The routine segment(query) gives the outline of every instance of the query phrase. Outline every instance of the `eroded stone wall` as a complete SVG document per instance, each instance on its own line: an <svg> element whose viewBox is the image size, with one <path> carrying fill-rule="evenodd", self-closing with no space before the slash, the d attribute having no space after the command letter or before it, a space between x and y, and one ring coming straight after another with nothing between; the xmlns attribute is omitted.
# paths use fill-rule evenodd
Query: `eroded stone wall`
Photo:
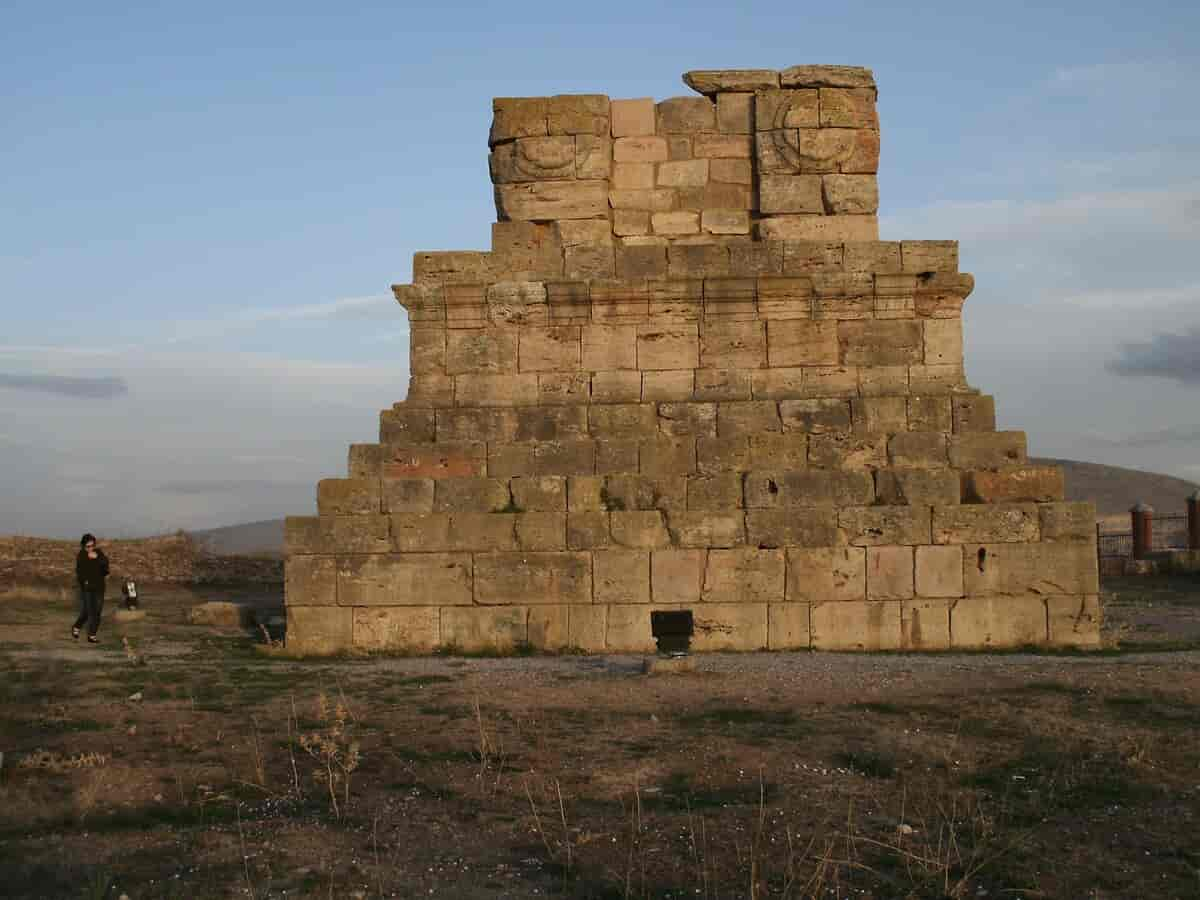
<svg viewBox="0 0 1200 900"><path fill-rule="evenodd" d="M959 271L956 241L877 241L879 135L874 80L865 68L797 66L785 71L688 72L684 80L702 95L655 102L589 95L495 100L489 147L498 216L490 251L417 253L411 283L393 288L410 318L412 375L408 398L381 414L380 443L351 446L348 477L320 482L317 516L287 521L289 643L303 651L545 648L620 651L649 650L651 609L692 608L699 649L933 649L1040 644L1094 646L1100 638L1093 508L1064 501L1061 472L1027 464L1023 432L996 432L993 400L966 385L960 314L974 280Z"/></svg>

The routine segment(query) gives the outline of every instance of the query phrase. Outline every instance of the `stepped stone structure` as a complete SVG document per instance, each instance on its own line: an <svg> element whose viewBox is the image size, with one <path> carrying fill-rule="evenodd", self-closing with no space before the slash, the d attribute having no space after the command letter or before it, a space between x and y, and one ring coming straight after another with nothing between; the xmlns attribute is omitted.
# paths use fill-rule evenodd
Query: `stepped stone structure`
<svg viewBox="0 0 1200 900"><path fill-rule="evenodd" d="M1100 620L1093 507L1064 501L1061 471L1027 464L1024 433L996 430L993 398L968 387L964 377L960 312L974 279L959 271L956 241L878 241L876 176L880 147L875 81L867 68L798 65L786 70L696 71L683 78L699 95L660 101L583 95L496 99L488 146L497 212L490 251L420 252L413 259L413 283L393 287L411 322L411 381L407 399L382 412L379 443L350 446L348 478L326 479L318 487L318 515L287 521L288 644L301 652L537 649L651 650L650 611L681 607L694 611L697 650L822 648L879 650L1098 645Z"/></svg>

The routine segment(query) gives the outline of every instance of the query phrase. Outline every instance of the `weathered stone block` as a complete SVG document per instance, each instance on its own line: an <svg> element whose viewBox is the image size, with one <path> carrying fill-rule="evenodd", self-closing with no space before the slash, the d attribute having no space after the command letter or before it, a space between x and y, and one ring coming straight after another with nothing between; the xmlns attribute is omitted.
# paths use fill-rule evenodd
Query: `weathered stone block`
<svg viewBox="0 0 1200 900"><path fill-rule="evenodd" d="M425 607L389 607L357 608L353 610L353 644L355 649L368 652L411 652L430 653L440 644L440 609L435 606Z"/></svg>
<svg viewBox="0 0 1200 900"><path fill-rule="evenodd" d="M480 328L476 329L456 329L447 331L446 370L451 376L466 373L490 373L497 374L512 373L517 370L517 348L518 334L515 329Z"/></svg>
<svg viewBox="0 0 1200 900"><path fill-rule="evenodd" d="M895 434L888 440L888 455L890 464L897 467L912 468L939 468L947 465L948 455L947 448L948 440L947 435L939 432L913 432Z"/></svg>
<svg viewBox="0 0 1200 900"><path fill-rule="evenodd" d="M612 159L612 141L607 137L579 134L575 136L575 164L577 177L585 180L606 179L610 175Z"/></svg>
<svg viewBox="0 0 1200 900"><path fill-rule="evenodd" d="M956 602L951 609L951 646L955 649L982 649L1046 644L1048 637L1047 614L1044 599L1036 596L1002 597L968 596Z"/></svg>
<svg viewBox="0 0 1200 900"><path fill-rule="evenodd" d="M800 432L812 434L846 433L852 429L851 405L846 399L827 399L798 399L781 401L779 405L783 429L787 432Z"/></svg>
<svg viewBox="0 0 1200 900"><path fill-rule="evenodd" d="M673 371L649 371L642 373L642 390L641 399L645 402L666 402L691 400L694 390L694 371L690 369Z"/></svg>
<svg viewBox="0 0 1200 900"><path fill-rule="evenodd" d="M705 511L672 512L667 515L665 521L670 537L670 542L673 546L685 548L727 548L743 546L745 542L744 518L741 514L714 513Z"/></svg>
<svg viewBox="0 0 1200 900"><path fill-rule="evenodd" d="M289 604L286 608L287 623L286 644L289 651L310 655L326 655L345 651L353 645L353 609L327 606L298 606Z"/></svg>
<svg viewBox="0 0 1200 900"><path fill-rule="evenodd" d="M763 240L837 242L878 240L878 218L873 215L776 215L759 220L759 237Z"/></svg>
<svg viewBox="0 0 1200 900"><path fill-rule="evenodd" d="M613 233L619 236L646 235L650 233L650 213L644 210L622 209L615 209L613 213Z"/></svg>
<svg viewBox="0 0 1200 900"><path fill-rule="evenodd" d="M550 221L565 219L585 219L606 216L608 207L608 181L599 179L567 181L542 181L514 184L501 184L496 186L495 197L498 214L501 220Z"/></svg>
<svg viewBox="0 0 1200 900"><path fill-rule="evenodd" d="M1096 539L1096 513L1094 505L1090 502L1037 503L1040 528L1040 537L1042 541L1058 541L1094 543Z"/></svg>
<svg viewBox="0 0 1200 900"><path fill-rule="evenodd" d="M414 553L416 554L340 555L337 559L337 588L339 605L356 607L377 606L437 606L470 605L472 601L472 566L470 554L461 553Z"/></svg>
<svg viewBox="0 0 1200 900"><path fill-rule="evenodd" d="M519 337L518 355L520 372L575 372L581 368L581 343L579 326L552 326L521 329Z"/></svg>
<svg viewBox="0 0 1200 900"><path fill-rule="evenodd" d="M704 368L731 368L750 369L764 367L767 363L764 323L757 321L724 321L708 323L700 337L700 365Z"/></svg>
<svg viewBox="0 0 1200 900"><path fill-rule="evenodd" d="M581 332L582 350L582 368L593 371L629 369L637 369L637 325L591 325L583 328Z"/></svg>
<svg viewBox="0 0 1200 900"><path fill-rule="evenodd" d="M761 549L785 547L827 547L843 542L837 526L837 511L832 508L797 508L782 510L754 509L746 512L747 545Z"/></svg>
<svg viewBox="0 0 1200 900"><path fill-rule="evenodd" d="M782 604L771 604L768 608L768 648L775 651L809 649L811 645L810 610L809 604L797 603L786 603Z"/></svg>
<svg viewBox="0 0 1200 900"><path fill-rule="evenodd" d="M705 603L694 610L695 633L693 639L693 647L699 652L732 651L749 651L766 649L768 645L766 604L750 603Z"/></svg>
<svg viewBox="0 0 1200 900"><path fill-rule="evenodd" d="M898 601L871 601L813 604L810 615L813 649L872 651L900 649L902 642L901 611L902 604Z"/></svg>
<svg viewBox="0 0 1200 900"><path fill-rule="evenodd" d="M508 481L512 504L517 512L561 512L567 510L567 478L560 476L523 476L512 478Z"/></svg>
<svg viewBox="0 0 1200 900"><path fill-rule="evenodd" d="M774 401L734 401L719 404L717 414L717 435L723 437L730 437L742 434L776 433L782 431L782 427L778 407Z"/></svg>
<svg viewBox="0 0 1200 900"><path fill-rule="evenodd" d="M769 364L773 367L794 366L836 366L839 361L839 327L836 321L812 321L802 318L782 320L774 319L767 323L767 340Z"/></svg>
<svg viewBox="0 0 1200 900"><path fill-rule="evenodd" d="M436 432L436 410L409 407L406 403L380 412L380 443L418 443L433 442Z"/></svg>
<svg viewBox="0 0 1200 900"><path fill-rule="evenodd" d="M1005 431L956 434L950 436L948 445L950 466L961 470L983 469L995 469L1026 463L1026 437L1023 431Z"/></svg>
<svg viewBox="0 0 1200 900"><path fill-rule="evenodd" d="M511 606L494 609L486 609L466 607L446 607L441 610L441 642L444 647L460 652L509 652L528 641L528 608L524 606Z"/></svg>
<svg viewBox="0 0 1200 900"><path fill-rule="evenodd" d="M1036 466L1024 465L1003 467L993 470L979 470L962 473L963 501L967 503L983 503L987 504L1024 502L1043 503L1062 500L1066 494L1062 468L1054 466Z"/></svg>
<svg viewBox="0 0 1200 900"><path fill-rule="evenodd" d="M686 482L687 498L686 505L688 510L730 510L743 508L742 487L742 475L736 472L722 472L714 474L700 474L687 476Z"/></svg>
<svg viewBox="0 0 1200 900"><path fill-rule="evenodd" d="M757 282L758 308L760 318L774 320L789 319L812 319L813 284L811 278L800 276L768 276L759 278ZM788 335L786 329L779 329L776 335L770 335L771 327L768 322L768 336L771 365L781 365L776 359L775 345ZM836 363L836 327L833 331L833 352L832 361Z"/></svg>
<svg viewBox="0 0 1200 900"><path fill-rule="evenodd" d="M697 369L695 373L695 400L703 401L749 400L751 396L751 373L736 369Z"/></svg>
<svg viewBox="0 0 1200 900"><path fill-rule="evenodd" d="M284 568L285 596L293 602L311 606L332 606L337 604L337 583L335 558L331 556L292 555L286 559Z"/></svg>
<svg viewBox="0 0 1200 900"><path fill-rule="evenodd" d="M784 598L785 559L783 550L772 549L739 548L735 549L713 549L708 552L701 597L704 602L733 603L754 603L781 602Z"/></svg>
<svg viewBox="0 0 1200 900"><path fill-rule="evenodd" d="M534 551L558 551L567 549L566 532L566 517L564 513L556 512L525 512L512 515L516 549Z"/></svg>
<svg viewBox="0 0 1200 900"><path fill-rule="evenodd" d="M752 396L757 400L789 400L804 396L804 367L792 367L790 368L773 368L756 370L751 373Z"/></svg>
<svg viewBox="0 0 1200 900"><path fill-rule="evenodd" d="M752 155L752 142L749 135L703 134L697 134L693 140L692 155L698 159L750 159Z"/></svg>
<svg viewBox="0 0 1200 900"><path fill-rule="evenodd" d="M909 381L911 392L918 395L933 394L942 394L963 391L967 389L964 372L961 365L922 365L909 366Z"/></svg>
<svg viewBox="0 0 1200 900"><path fill-rule="evenodd" d="M489 136L489 145L493 145L501 141L521 137L544 135L548 134L547 112L548 98L493 98L493 119Z"/></svg>
<svg viewBox="0 0 1200 900"><path fill-rule="evenodd" d="M1048 624L1048 640L1051 645L1095 649L1101 647L1101 635L1102 613L1098 595L1090 594L1075 596L1052 595L1045 598Z"/></svg>
<svg viewBox="0 0 1200 900"><path fill-rule="evenodd" d="M593 553L594 602L610 604L645 604L650 602L650 552L642 550L598 550Z"/></svg>
<svg viewBox="0 0 1200 900"><path fill-rule="evenodd" d="M853 426L855 432L866 434L896 433L906 431L908 427L907 397L899 396L871 396L850 400Z"/></svg>
<svg viewBox="0 0 1200 900"><path fill-rule="evenodd" d="M657 510L613 511L610 515L610 528L611 538L613 546L643 549L663 548L672 544L663 512Z"/></svg>
<svg viewBox="0 0 1200 900"><path fill-rule="evenodd" d="M807 457L808 439L805 434L767 434L753 434L749 436L749 465L738 467L767 471L784 469L791 470L807 468Z"/></svg>
<svg viewBox="0 0 1200 900"><path fill-rule="evenodd" d="M761 174L759 181L759 210L765 214L795 213L820 215L824 213L821 175Z"/></svg>
<svg viewBox="0 0 1200 900"><path fill-rule="evenodd" d="M947 505L959 502L959 475L952 470L929 468L886 468L875 471L875 482L876 502L888 505L907 505L920 506Z"/></svg>
<svg viewBox="0 0 1200 900"><path fill-rule="evenodd" d="M819 89L820 101L820 126L827 128L847 128L878 129L879 123L876 108L876 92L874 88L857 88L823 87Z"/></svg>
<svg viewBox="0 0 1200 900"><path fill-rule="evenodd" d="M520 604L571 604L592 602L591 554L584 552L526 552L522 553L479 553L475 555L475 603L487 605Z"/></svg>
<svg viewBox="0 0 1200 900"><path fill-rule="evenodd" d="M877 469L886 465L887 457L886 449L887 439L882 435L842 434L832 433L811 435L809 441L809 465L816 469L842 468L847 469Z"/></svg>
<svg viewBox="0 0 1200 900"><path fill-rule="evenodd" d="M864 548L827 546L810 548L788 548L787 553L787 580L786 599L790 602L818 603L863 601L866 596L866 552Z"/></svg>
<svg viewBox="0 0 1200 900"><path fill-rule="evenodd" d="M657 164L657 171L655 185L660 188L684 188L703 187L708 183L709 175L709 161L704 159L670 161Z"/></svg>
<svg viewBox="0 0 1200 900"><path fill-rule="evenodd" d="M875 88L875 83L872 71L864 67L832 65L796 65L780 72L780 84L784 87L834 87L857 88Z"/></svg>
<svg viewBox="0 0 1200 900"><path fill-rule="evenodd" d="M527 619L527 642L531 648L550 651L562 650L569 646L569 626L570 610L578 607L541 605L529 607Z"/></svg>
<svg viewBox="0 0 1200 900"><path fill-rule="evenodd" d="M902 395L908 393L908 368L904 366L863 366L858 369L859 381L859 393L865 397L882 397L892 395Z"/></svg>
<svg viewBox="0 0 1200 900"><path fill-rule="evenodd" d="M744 436L722 438L712 437L702 437L697 440L696 449L698 470L702 473L726 472L748 468L750 459L748 439Z"/></svg>
<svg viewBox="0 0 1200 900"><path fill-rule="evenodd" d="M538 379L535 373L513 375L467 374L455 376L455 405L462 407L506 407L522 405L534 406L538 402Z"/></svg>
<svg viewBox="0 0 1200 900"><path fill-rule="evenodd" d="M952 398L943 396L913 396L908 398L909 430L921 432L948 432L952 430Z"/></svg>
<svg viewBox="0 0 1200 900"><path fill-rule="evenodd" d="M641 441L639 455L639 467L641 474L651 476L688 474L696 471L696 453L695 440L686 438L674 439L666 438Z"/></svg>
<svg viewBox="0 0 1200 900"><path fill-rule="evenodd" d="M874 215L878 212L879 200L878 186L876 176L863 174L846 175L840 174L826 174L821 176L821 196L824 213L831 215Z"/></svg>
<svg viewBox="0 0 1200 900"><path fill-rule="evenodd" d="M606 641L608 606L591 606L576 605L568 607L568 647L588 652L602 652L606 647Z"/></svg>
<svg viewBox="0 0 1200 900"><path fill-rule="evenodd" d="M691 279L726 275L730 274L731 266L729 248L723 243L700 243L694 244L674 243L668 249L668 274L673 279Z"/></svg>
<svg viewBox="0 0 1200 900"><path fill-rule="evenodd" d="M1004 503L1000 504L980 504L933 507L933 544L1022 543L1037 541L1040 536L1038 508L1035 504Z"/></svg>
<svg viewBox="0 0 1200 900"><path fill-rule="evenodd" d="M867 584L867 596L869 600L900 600L912 598L914 592L914 548L909 546L871 546L866 548Z"/></svg>
<svg viewBox="0 0 1200 900"><path fill-rule="evenodd" d="M617 440L597 440L595 447L595 465L594 470L596 474L610 474L631 473L639 471L640 442L633 439L619 439Z"/></svg>
<svg viewBox="0 0 1200 900"><path fill-rule="evenodd" d="M610 102L608 97L603 95L575 94L573 95L558 95L547 98L547 120L549 135L608 135L610 128Z"/></svg>
<svg viewBox="0 0 1200 900"><path fill-rule="evenodd" d="M924 362L928 365L962 365L963 360L962 324L960 319L929 319L924 322Z"/></svg>
<svg viewBox="0 0 1200 900"><path fill-rule="evenodd" d="M950 648L950 609L953 601L944 599L919 598L903 601L901 607L901 622L902 638L901 649L916 651L931 651L946 650Z"/></svg>
<svg viewBox="0 0 1200 900"><path fill-rule="evenodd" d="M964 544L964 584L968 597L1001 594L1098 594L1098 567L1094 546L1086 543L1021 543Z"/></svg>
<svg viewBox="0 0 1200 900"><path fill-rule="evenodd" d="M569 512L567 518L567 545L570 550L589 550L609 547L611 542L609 530L609 513L594 511L592 512Z"/></svg>
<svg viewBox="0 0 1200 900"><path fill-rule="evenodd" d="M915 552L915 591L917 596L931 598L952 598L961 597L964 593L962 548L957 546L917 546Z"/></svg>
<svg viewBox="0 0 1200 900"><path fill-rule="evenodd" d="M572 440L585 438L588 434L587 406L582 405L569 407L528 407L511 410L516 423L514 439L518 441L541 441Z"/></svg>
<svg viewBox="0 0 1200 900"><path fill-rule="evenodd" d="M610 652L653 652L657 647L651 631L651 613L659 609L672 607L660 607L657 603L652 605L636 604L625 605L617 604L606 606L607 614L605 647ZM577 611L572 609L573 614Z"/></svg>
<svg viewBox="0 0 1200 900"><path fill-rule="evenodd" d="M382 511L380 481L376 478L349 478L345 479L323 479L318 483L317 500L319 515L361 515L378 514Z"/></svg>
<svg viewBox="0 0 1200 900"><path fill-rule="evenodd" d="M681 324L667 326L651 325L636 326L636 367L643 370L694 369L699 365L699 336L696 324Z"/></svg>
<svg viewBox="0 0 1200 900"><path fill-rule="evenodd" d="M996 419L994 397L987 395L968 394L952 397L953 413L953 429L956 433L971 432L994 432L996 428ZM927 330L931 323L926 323Z"/></svg>
<svg viewBox="0 0 1200 900"><path fill-rule="evenodd" d="M870 472L847 470L810 470L812 471L748 472L745 477L744 492L746 506L750 509L765 509L825 506L867 506L873 501L873 481Z"/></svg>
<svg viewBox="0 0 1200 900"><path fill-rule="evenodd" d="M594 403L639 403L641 398L642 373L633 369L628 370L595 372L591 380L591 396Z"/></svg>
<svg viewBox="0 0 1200 900"><path fill-rule="evenodd" d="M634 404L593 405L588 409L589 429L592 436L599 438L641 437L650 437L656 434L658 430L657 407L652 403Z"/></svg>
<svg viewBox="0 0 1200 900"><path fill-rule="evenodd" d="M877 274L901 273L902 269L900 247L900 242L888 241L872 241L868 242L846 242L844 246L843 265L846 272L866 272L877 273L876 284L878 290L880 282Z"/></svg>
<svg viewBox="0 0 1200 900"><path fill-rule="evenodd" d="M722 235L746 235L750 233L750 219L748 210L728 209L706 209L702 211L701 222L702 231L707 234ZM735 264L734 271L742 271Z"/></svg>
<svg viewBox="0 0 1200 900"><path fill-rule="evenodd" d="M930 508L922 506L870 506L866 507L845 507L838 510L838 524L847 542L856 546L904 545L928 544L930 540Z"/></svg>
<svg viewBox="0 0 1200 900"><path fill-rule="evenodd" d="M922 362L923 343L921 322L913 320L859 320L838 322L838 338L842 362L849 365L882 366L902 365Z"/></svg>
<svg viewBox="0 0 1200 900"><path fill-rule="evenodd" d="M619 138L613 142L613 158L616 163L650 163L667 161L669 159L667 141L662 137L640 136Z"/></svg>
<svg viewBox="0 0 1200 900"><path fill-rule="evenodd" d="M433 512L496 512L507 511L511 501L508 478L458 478L440 480L435 483Z"/></svg>
<svg viewBox="0 0 1200 900"><path fill-rule="evenodd" d="M699 93L711 96L726 92L750 92L760 89L779 86L779 74L773 70L757 69L727 69L723 70L695 70L684 73L683 80L690 87Z"/></svg>
<svg viewBox="0 0 1200 900"><path fill-rule="evenodd" d="M717 433L717 414L718 404L712 403L682 402L665 402L658 405L658 426L661 434L676 436L704 436L711 437ZM655 374L670 374L668 373L646 373L646 377Z"/></svg>
<svg viewBox="0 0 1200 900"><path fill-rule="evenodd" d="M655 134L655 106L652 97L632 99L612 100L610 104L611 132L614 138L651 135Z"/></svg>
<svg viewBox="0 0 1200 900"><path fill-rule="evenodd" d="M524 138L496 146L488 157L492 181L497 184L574 179L576 175L575 162L575 139L571 136L542 137Z"/></svg>
<svg viewBox="0 0 1200 900"><path fill-rule="evenodd" d="M652 162L638 162L618 161L613 164L611 183L614 190L648 190L655 187L655 168Z"/></svg>
<svg viewBox="0 0 1200 900"><path fill-rule="evenodd" d="M693 134L699 132L716 132L716 106L712 100L702 97L677 97L661 101L656 105L657 121L657 133L662 135L676 133Z"/></svg>
<svg viewBox="0 0 1200 900"><path fill-rule="evenodd" d="M805 374L805 392L809 397L850 397L857 396L859 392L859 375L857 366L813 366L808 368Z"/></svg>
<svg viewBox="0 0 1200 900"><path fill-rule="evenodd" d="M958 241L902 241L901 246L903 272L918 274L937 272L956 273L958 269Z"/></svg>
<svg viewBox="0 0 1200 900"><path fill-rule="evenodd" d="M718 128L722 133L733 134L751 134L754 129L754 95L750 93L719 93L716 99Z"/></svg>

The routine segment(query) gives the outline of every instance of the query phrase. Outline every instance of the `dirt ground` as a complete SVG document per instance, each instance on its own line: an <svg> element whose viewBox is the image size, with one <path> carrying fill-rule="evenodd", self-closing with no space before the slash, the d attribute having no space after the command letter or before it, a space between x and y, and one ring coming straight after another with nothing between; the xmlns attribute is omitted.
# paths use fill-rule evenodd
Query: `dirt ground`
<svg viewBox="0 0 1200 900"><path fill-rule="evenodd" d="M270 600L245 592L143 591L146 619L122 625L107 619L98 648L70 640L71 602L18 596L0 601L0 896L37 898L406 897L493 898L1200 897L1200 579L1108 579L1104 589L1110 649L1092 654L718 654L698 657L694 674L645 677L639 657L374 658L298 661L262 653L255 635L186 624L189 605L226 595L243 602Z"/></svg>

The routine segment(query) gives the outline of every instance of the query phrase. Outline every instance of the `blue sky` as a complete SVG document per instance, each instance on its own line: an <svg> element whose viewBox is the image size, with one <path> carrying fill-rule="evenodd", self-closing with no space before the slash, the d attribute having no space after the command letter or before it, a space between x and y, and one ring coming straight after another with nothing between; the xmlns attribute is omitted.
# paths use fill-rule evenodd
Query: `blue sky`
<svg viewBox="0 0 1200 900"><path fill-rule="evenodd" d="M1026 428L1034 452L1200 476L1200 192L1199 13L1183 4L1075 4L1059 7L959 3L911 7L758 3L747 13L728 4L450 5L408 11L395 5L15 3L0 10L0 533L142 533L312 512L315 480L343 473L347 443L373 439L379 410L403 396L407 379L407 325L387 286L409 280L414 250L485 248L494 211L485 155L491 97L583 92L662 98L690 93L679 78L686 69L836 63L871 66L881 87L881 231L885 238L956 238L978 288L965 307L969 379L997 398L1002 426Z"/></svg>

